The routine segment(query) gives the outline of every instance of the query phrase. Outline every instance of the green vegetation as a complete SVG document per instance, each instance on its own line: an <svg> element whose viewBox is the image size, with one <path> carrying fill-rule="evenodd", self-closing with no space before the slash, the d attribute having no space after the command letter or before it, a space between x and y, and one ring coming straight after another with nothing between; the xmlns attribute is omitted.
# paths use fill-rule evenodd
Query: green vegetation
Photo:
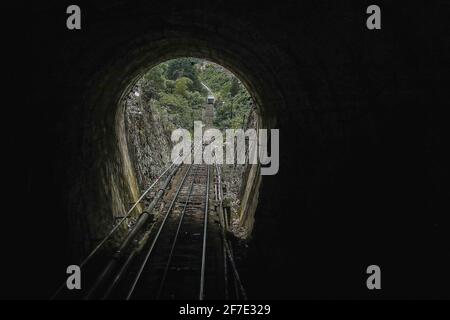
<svg viewBox="0 0 450 320"><path fill-rule="evenodd" d="M229 72L218 65L195 58L181 58L172 60L159 64L146 73L138 83L141 87L142 97L145 101L152 101L151 105L162 115L161 119L167 119L165 126L170 129L180 127L192 130L194 120L202 120L202 113L208 92L203 86L202 82L211 88L216 99L215 106L215 126L220 129L233 128L240 128L244 126L251 108L251 99L247 91L237 78Z"/></svg>
<svg viewBox="0 0 450 320"><path fill-rule="evenodd" d="M143 76L139 83L143 94L143 99L148 101L152 100L151 104L162 116L161 118L167 120L166 126L171 130L178 127L193 129L193 121L201 119L203 106L206 100L207 93L201 84L198 75L198 71L196 67L197 59L185 58L181 58L165 62L158 65L153 68Z"/></svg>
<svg viewBox="0 0 450 320"><path fill-rule="evenodd" d="M216 100L216 111L214 125L220 129L235 128L233 129L244 128L246 124L247 118L250 112L252 100L248 92L239 80L232 74L220 66L212 63L207 63L199 76L202 82L206 84L214 93Z"/></svg>

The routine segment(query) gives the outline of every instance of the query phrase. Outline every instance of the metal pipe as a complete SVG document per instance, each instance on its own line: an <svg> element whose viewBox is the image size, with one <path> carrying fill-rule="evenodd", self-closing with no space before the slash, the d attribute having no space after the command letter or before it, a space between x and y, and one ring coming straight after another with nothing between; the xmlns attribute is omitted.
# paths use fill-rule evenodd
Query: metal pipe
<svg viewBox="0 0 450 320"><path fill-rule="evenodd" d="M119 222L110 232L94 249L80 264L80 267L84 266L95 254L104 244L118 228L128 217L135 208L140 202L156 184L161 178L168 170L173 167L174 163L172 163L150 186L139 198L132 206L127 212L126 214Z"/></svg>
<svg viewBox="0 0 450 320"><path fill-rule="evenodd" d="M127 258L127 259L122 266L108 287L105 293L102 298L102 300L107 300L110 295L113 291L127 270L138 251L136 247Z"/></svg>
<svg viewBox="0 0 450 320"><path fill-rule="evenodd" d="M98 251L115 232L119 227L129 216L139 203L156 184L166 173L168 171L174 166L175 162L173 162L170 166L165 169L160 175L146 190L138 199L127 212L122 218L102 240L79 264L80 268L86 265L95 255ZM51 297L50 300L54 300L65 287L67 283L64 281ZM181 157L179 157L175 160L177 160Z"/></svg>
<svg viewBox="0 0 450 320"><path fill-rule="evenodd" d="M93 295L98 288L105 280L111 274L112 270L117 266L118 260L122 257L124 250L128 247L129 243L133 240L147 220L150 214L153 210L155 206L162 196L165 190L169 184L173 176L177 171L180 165L175 167L175 168L167 178L164 183L162 188L160 189L155 197L148 207L140 216L137 222L134 226L132 230L128 233L126 237L122 242L120 247L116 251L111 258L109 262L95 282L87 294L84 299L86 300L91 299Z"/></svg>
<svg viewBox="0 0 450 320"><path fill-rule="evenodd" d="M132 261L136 255L140 252L147 241L147 239L145 239L142 244L137 245L139 246L134 247L132 251L120 269L107 289L105 293L102 298L102 300L106 300L111 294L122 278L130 266ZM151 233L154 228L155 224L152 224L152 225L147 233L147 235L151 234ZM146 238L145 235L144 238Z"/></svg>

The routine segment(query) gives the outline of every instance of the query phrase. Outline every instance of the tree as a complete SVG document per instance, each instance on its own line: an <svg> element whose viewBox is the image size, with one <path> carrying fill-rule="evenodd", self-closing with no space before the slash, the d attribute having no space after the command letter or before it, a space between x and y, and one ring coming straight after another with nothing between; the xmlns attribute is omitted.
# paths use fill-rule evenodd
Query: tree
<svg viewBox="0 0 450 320"><path fill-rule="evenodd" d="M168 122L163 124L165 128L176 128L180 127L192 130L194 120L201 120L202 113L206 98L207 92L201 85L200 79L212 90L216 99L216 116L214 123L219 129L234 128L242 128L251 108L251 98L240 81L230 73L223 70L223 68L215 64L207 63L204 69L197 68L199 64L205 61L188 57L169 61L154 67L145 74L138 84L141 86L142 98L147 105L151 98L157 102L151 104L159 114L164 114L163 121Z"/></svg>
<svg viewBox="0 0 450 320"><path fill-rule="evenodd" d="M143 94L143 98L148 100L152 98L159 98L159 93L165 90L166 86L166 80L164 76L166 65L163 63L153 68L144 75L142 79L142 86L141 84Z"/></svg>
<svg viewBox="0 0 450 320"><path fill-rule="evenodd" d="M188 90L189 90L192 88L193 82L192 80L186 77L180 77L182 78L178 78L175 82L175 91L174 89L175 94L182 95L180 96L186 97L187 95Z"/></svg>
<svg viewBox="0 0 450 320"><path fill-rule="evenodd" d="M166 73L166 77L171 80L176 80L182 77L187 77L193 81L192 89L201 92L204 90L201 84L199 79L197 70L194 66L197 61L196 59L188 58L181 58L179 59L175 59L168 62L168 67Z"/></svg>

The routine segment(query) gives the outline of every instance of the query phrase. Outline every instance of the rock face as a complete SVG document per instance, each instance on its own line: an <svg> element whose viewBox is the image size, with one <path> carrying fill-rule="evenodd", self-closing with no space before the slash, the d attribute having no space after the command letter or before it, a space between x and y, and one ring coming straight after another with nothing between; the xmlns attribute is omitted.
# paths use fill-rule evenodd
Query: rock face
<svg viewBox="0 0 450 320"><path fill-rule="evenodd" d="M261 181L259 173L259 165L247 163L243 165L228 165L226 164L222 165L223 175L223 183L226 187L226 191L225 196L230 206L232 214L231 229L235 236L239 238L248 239L251 235L254 222L254 217L259 197L258 193ZM248 115L247 122L243 130L258 128L258 116L256 106L254 106ZM248 157L248 148L247 153L246 157Z"/></svg>
<svg viewBox="0 0 450 320"><path fill-rule="evenodd" d="M152 105L152 100L144 99L139 82L130 93L126 101L125 119L126 121L126 134L130 156L134 168L137 181L141 193L145 191L155 180L169 163L171 150L170 133L165 127L160 115Z"/></svg>

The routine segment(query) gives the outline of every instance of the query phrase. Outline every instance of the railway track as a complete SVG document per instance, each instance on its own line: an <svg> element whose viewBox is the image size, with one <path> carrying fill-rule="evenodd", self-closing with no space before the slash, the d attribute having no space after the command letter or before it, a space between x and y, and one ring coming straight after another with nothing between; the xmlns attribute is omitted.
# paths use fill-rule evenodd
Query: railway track
<svg viewBox="0 0 450 320"><path fill-rule="evenodd" d="M203 165L191 165L184 168L185 173L171 199L163 206L164 217L157 232L151 241L149 246L142 251L147 252L139 262L137 270L130 273L132 285L127 294L126 299L193 299L204 295L206 264L206 251L208 243L209 190L210 172L209 166Z"/></svg>
<svg viewBox="0 0 450 320"><path fill-rule="evenodd" d="M97 264L102 264L101 269L97 266L88 278L89 284L83 295L83 299L178 299L245 299L246 295L235 266L230 244L226 237L226 221L221 204L222 197L220 169L216 166L203 164L199 165L186 165L182 164L165 171L167 178L160 179L159 190L153 195L152 200L135 224L125 237L119 247L110 258L97 260ZM93 254L87 256L92 259Z"/></svg>

